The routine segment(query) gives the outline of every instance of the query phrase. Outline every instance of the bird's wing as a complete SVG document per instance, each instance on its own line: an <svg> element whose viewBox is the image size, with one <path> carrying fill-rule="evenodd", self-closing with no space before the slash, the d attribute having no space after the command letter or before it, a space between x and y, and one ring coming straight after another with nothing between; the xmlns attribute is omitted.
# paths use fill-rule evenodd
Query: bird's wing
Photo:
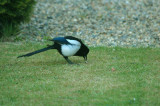
<svg viewBox="0 0 160 106"><path fill-rule="evenodd" d="M74 45L81 46L82 41L79 39L75 37L71 36L66 36L65 38L70 44Z"/></svg>
<svg viewBox="0 0 160 106"><path fill-rule="evenodd" d="M53 41L60 44L71 44L63 37L57 37L55 38L54 38L50 41Z"/></svg>

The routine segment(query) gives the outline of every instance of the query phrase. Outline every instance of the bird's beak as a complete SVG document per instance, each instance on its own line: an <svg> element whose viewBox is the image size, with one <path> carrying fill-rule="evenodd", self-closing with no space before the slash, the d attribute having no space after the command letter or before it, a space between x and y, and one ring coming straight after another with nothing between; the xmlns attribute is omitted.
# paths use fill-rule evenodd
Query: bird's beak
<svg viewBox="0 0 160 106"><path fill-rule="evenodd" d="M87 56L83 56L86 64L87 62L88 64L87 60Z"/></svg>

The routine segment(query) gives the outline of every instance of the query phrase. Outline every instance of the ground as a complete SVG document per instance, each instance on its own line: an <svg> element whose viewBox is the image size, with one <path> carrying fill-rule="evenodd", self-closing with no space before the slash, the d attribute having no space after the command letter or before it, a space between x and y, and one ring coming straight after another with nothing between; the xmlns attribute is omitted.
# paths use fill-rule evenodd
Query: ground
<svg viewBox="0 0 160 106"><path fill-rule="evenodd" d="M160 23L159 19L160 15L160 10L159 6L160 4L160 0L36 0L37 2L34 10L34 14L32 15L30 23L25 24L21 26L22 30L20 36L28 38L32 40L37 40L41 41L48 37L52 38L58 36L74 36L83 39L87 45L94 46L111 46L134 47L160 47L160 29L159 27Z"/></svg>
<svg viewBox="0 0 160 106"><path fill-rule="evenodd" d="M77 64L70 66L56 50L52 50L26 58L17 58L17 56L45 47L46 43L30 42L18 42L12 43L0 42L1 47L0 50L1 51L0 60L0 106L7 105L73 105L140 105L144 106L149 105L160 106L160 96L159 92L160 86L159 82L160 70L160 48L132 48L110 47L90 47L90 52L88 56L88 61L87 65L81 57L70 57L71 60Z"/></svg>

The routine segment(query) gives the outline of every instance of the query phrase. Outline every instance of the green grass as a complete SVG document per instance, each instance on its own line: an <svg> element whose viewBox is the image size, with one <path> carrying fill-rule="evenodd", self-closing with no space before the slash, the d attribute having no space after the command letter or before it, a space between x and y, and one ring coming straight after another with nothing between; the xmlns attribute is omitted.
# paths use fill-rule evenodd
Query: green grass
<svg viewBox="0 0 160 106"><path fill-rule="evenodd" d="M91 47L90 52L88 56L88 62L89 63L85 64L83 58L77 57L71 57L70 59L74 62L80 64L76 65L70 65L60 56L56 50L52 50L48 51L26 58L21 58L17 59L16 57L23 54L42 48L47 44L35 43L0 43L1 47L0 48L1 55L0 56L0 106L7 105L24 105L26 106L31 105L35 105L39 106L44 105L97 105L135 105L150 106L148 105L159 106L160 104L160 62L160 48L123 48L117 47L113 48L103 47Z"/></svg>

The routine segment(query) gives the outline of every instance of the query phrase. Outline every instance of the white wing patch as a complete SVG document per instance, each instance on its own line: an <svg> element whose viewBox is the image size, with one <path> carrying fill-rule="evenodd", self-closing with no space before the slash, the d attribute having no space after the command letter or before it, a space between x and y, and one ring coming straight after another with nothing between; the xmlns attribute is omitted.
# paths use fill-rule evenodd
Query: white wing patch
<svg viewBox="0 0 160 106"><path fill-rule="evenodd" d="M62 54L65 56L74 56L72 55L76 54L76 52L80 49L81 43L79 41L66 39L68 42L72 44L73 45L67 44L69 45L62 45L61 50L62 50Z"/></svg>
<svg viewBox="0 0 160 106"><path fill-rule="evenodd" d="M79 41L75 40L66 39L68 42L74 45L78 45L81 46L81 43Z"/></svg>

